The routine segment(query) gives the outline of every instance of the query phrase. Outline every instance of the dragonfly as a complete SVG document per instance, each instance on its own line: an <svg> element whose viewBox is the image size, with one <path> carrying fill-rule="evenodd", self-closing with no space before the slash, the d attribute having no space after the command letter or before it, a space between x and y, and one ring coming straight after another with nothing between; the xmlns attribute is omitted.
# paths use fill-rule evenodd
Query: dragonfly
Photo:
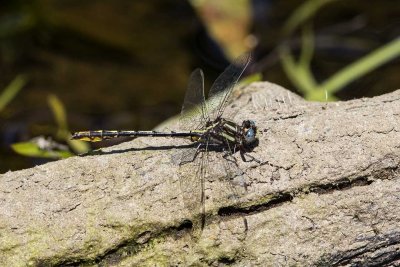
<svg viewBox="0 0 400 267"><path fill-rule="evenodd" d="M243 154L252 150L258 144L257 133L257 127L255 121L247 119L238 124L223 115L232 94L233 89L251 61L251 53L245 53L237 58L220 74L211 87L206 102L204 87L204 75L201 69L194 70L190 76L179 120L179 129L175 131L144 131L122 130L102 130L74 132L72 139L94 142L120 137L160 137L183 138L190 140L193 146L177 153L174 158L181 167L193 162L197 167L195 174L184 174L180 171L180 178L181 188L185 204L188 210L197 211L200 216L198 224L201 233L205 225L205 181L209 172L209 152L213 151L222 152L226 168L225 179L229 182L237 172L229 170L237 165L232 154L239 152L244 160Z"/></svg>

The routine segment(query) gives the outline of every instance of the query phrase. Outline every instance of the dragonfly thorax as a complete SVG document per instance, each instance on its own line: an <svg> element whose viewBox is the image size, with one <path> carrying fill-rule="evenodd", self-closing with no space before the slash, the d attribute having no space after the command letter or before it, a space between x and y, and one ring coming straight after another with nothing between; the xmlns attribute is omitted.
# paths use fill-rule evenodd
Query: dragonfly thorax
<svg viewBox="0 0 400 267"><path fill-rule="evenodd" d="M206 130L200 141L207 142L212 144L216 144L223 145L230 150L236 151L237 150L245 150L251 147L256 141L256 126L254 121L248 120L243 121L241 126L236 123L226 119L222 118L218 118L213 121L209 121L206 125Z"/></svg>

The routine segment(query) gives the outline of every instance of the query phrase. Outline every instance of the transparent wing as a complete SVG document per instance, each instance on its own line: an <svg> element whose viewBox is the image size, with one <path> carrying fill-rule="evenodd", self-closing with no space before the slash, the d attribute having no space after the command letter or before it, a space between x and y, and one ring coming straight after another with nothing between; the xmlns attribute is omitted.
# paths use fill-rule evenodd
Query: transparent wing
<svg viewBox="0 0 400 267"><path fill-rule="evenodd" d="M196 239L200 237L205 224L205 206L204 183L205 176L207 172L206 153L203 151L200 152L196 147L195 150L189 151L185 154L182 154L181 164L179 171L180 185L185 207L192 215L193 227L193 235Z"/></svg>
<svg viewBox="0 0 400 267"><path fill-rule="evenodd" d="M228 202L228 206L240 207L240 198L248 194L247 188L247 184L246 175L239 167L233 155L228 152L222 160L226 175L223 179L222 185L223 191L225 188L225 193L227 197ZM243 234L242 238L246 238L248 229L248 223L245 215L241 215L243 222ZM222 213L228 216L229 212L229 208Z"/></svg>
<svg viewBox="0 0 400 267"><path fill-rule="evenodd" d="M193 130L201 128L204 125L208 118L208 114L206 112L204 90L204 75L201 69L195 69L192 73L189 79L188 85L182 107L180 119L179 126L181 130Z"/></svg>
<svg viewBox="0 0 400 267"><path fill-rule="evenodd" d="M223 179L223 183L227 194L227 198L235 204L237 204L238 200L243 196L247 194L247 184L244 172L240 169L236 161L235 157L228 152L221 160L223 167L225 170L225 176Z"/></svg>
<svg viewBox="0 0 400 267"><path fill-rule="evenodd" d="M208 96L207 109L210 118L213 120L221 116L225 108L232 91L232 90L237 83L246 68L249 64L251 60L251 53L245 53L240 56L233 61L231 65L227 67L224 71L216 80L210 89Z"/></svg>

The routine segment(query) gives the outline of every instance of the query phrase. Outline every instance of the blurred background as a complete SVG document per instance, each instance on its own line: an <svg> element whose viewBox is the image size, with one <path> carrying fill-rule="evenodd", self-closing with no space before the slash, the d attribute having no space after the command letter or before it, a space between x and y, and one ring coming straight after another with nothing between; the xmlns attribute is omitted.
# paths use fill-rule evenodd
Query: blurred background
<svg viewBox="0 0 400 267"><path fill-rule="evenodd" d="M400 6L398 1L386 0L369 2L353 0L288 0L284 1L270 0L158 0L142 1L120 0L50 0L12 1L0 0L0 138L0 173L29 167L49 161L85 152L93 148L82 142L70 142L70 132L79 130L112 129L149 130L166 119L179 113L190 72L197 67L204 68L208 86L232 59L246 51L253 51L253 62L246 72L250 80L266 80L280 85L310 100L319 101L333 101L375 96L399 89L400 74Z"/></svg>

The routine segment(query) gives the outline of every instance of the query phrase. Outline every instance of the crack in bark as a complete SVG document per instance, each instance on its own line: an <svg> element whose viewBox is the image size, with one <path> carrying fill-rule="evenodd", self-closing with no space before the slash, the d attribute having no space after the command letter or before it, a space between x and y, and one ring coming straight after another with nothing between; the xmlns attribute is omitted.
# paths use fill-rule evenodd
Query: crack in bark
<svg viewBox="0 0 400 267"><path fill-rule="evenodd" d="M368 239L369 243L363 247L352 250L337 253L332 255L328 255L322 258L320 262L317 266L384 266L388 266L392 263L400 259L400 250L395 248L400 245L400 232L395 232L387 235L375 236ZM386 252L376 253L382 250L384 250L393 246L393 249ZM368 255L368 253L372 253L372 255Z"/></svg>
<svg viewBox="0 0 400 267"><path fill-rule="evenodd" d="M301 188L295 189L289 192L280 192L272 194L268 196L269 200L263 203L244 207L234 206L229 206L223 207L218 210L218 216L227 217L239 215L247 215L262 212L291 201L296 197L313 193L321 195L331 193L334 191L346 190L353 187L360 186L367 186L371 184L376 180L384 180L393 178L396 174L397 168L390 168L388 169L384 169L372 174L371 176L362 176L355 178L344 178L331 183L321 184L313 184L306 187L308 188Z"/></svg>

